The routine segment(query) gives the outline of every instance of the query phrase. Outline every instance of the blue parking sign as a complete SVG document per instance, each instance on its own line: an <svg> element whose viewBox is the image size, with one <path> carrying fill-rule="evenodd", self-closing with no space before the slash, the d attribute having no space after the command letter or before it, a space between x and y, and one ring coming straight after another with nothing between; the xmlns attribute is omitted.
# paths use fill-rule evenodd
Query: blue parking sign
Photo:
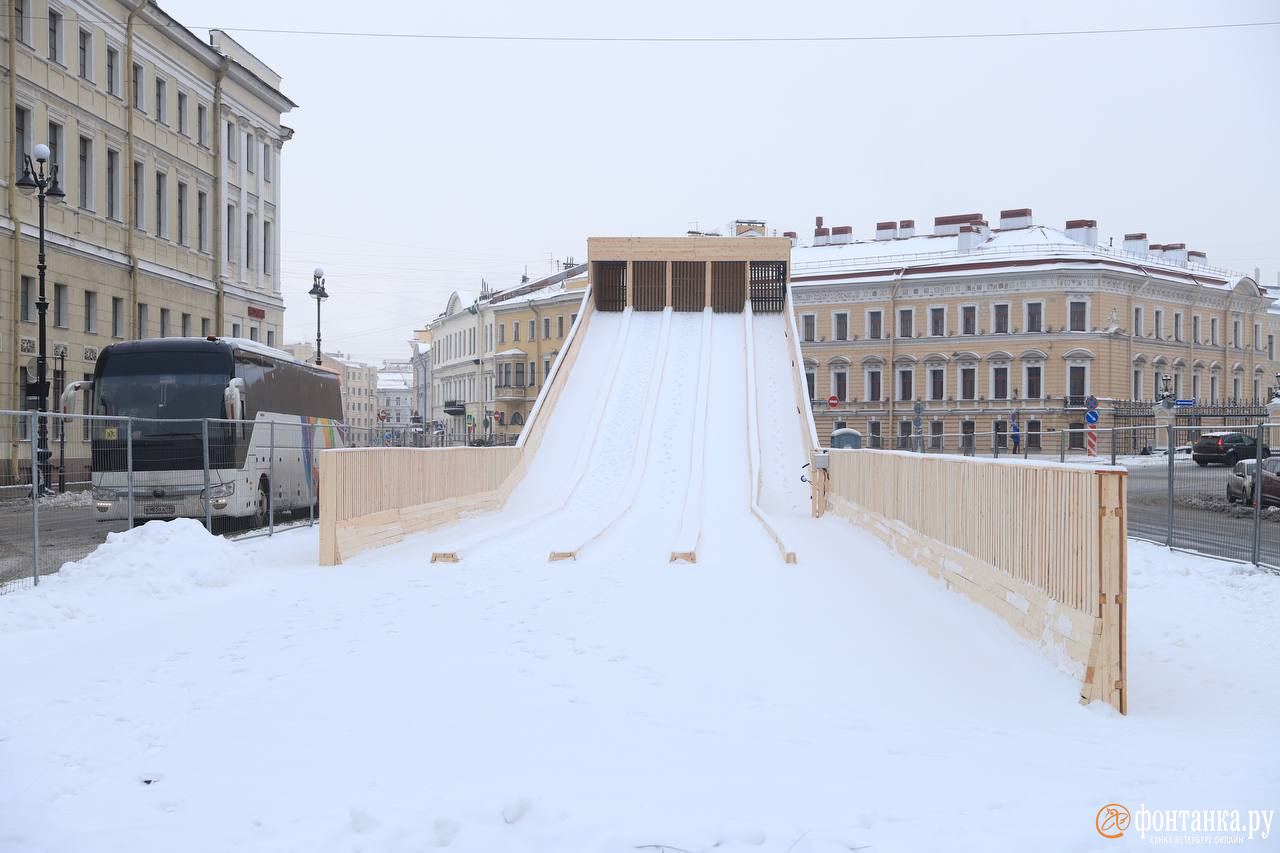
<svg viewBox="0 0 1280 853"><path fill-rule="evenodd" d="M1086 412L1085 421L1090 424L1095 424L1099 422L1099 413L1095 410L1090 410Z"/></svg>

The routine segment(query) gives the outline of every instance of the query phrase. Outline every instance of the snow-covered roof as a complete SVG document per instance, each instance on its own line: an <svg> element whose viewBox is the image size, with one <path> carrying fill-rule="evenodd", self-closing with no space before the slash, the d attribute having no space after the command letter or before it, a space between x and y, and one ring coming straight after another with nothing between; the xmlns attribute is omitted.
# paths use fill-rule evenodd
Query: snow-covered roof
<svg viewBox="0 0 1280 853"><path fill-rule="evenodd" d="M496 353L495 356L499 357L522 356L526 355L525 351L517 348L512 348Z"/></svg>
<svg viewBox="0 0 1280 853"><path fill-rule="evenodd" d="M1154 254L1130 252L1111 247L1082 243L1057 228L1034 225L1020 228L991 230L981 235L958 234L926 235L813 246L796 246L792 251L792 281L799 286L833 278L867 280L892 279L905 269L912 278L951 276L973 270L988 272L1032 266L1039 268L1077 267L1082 263L1132 270L1136 268L1154 277L1231 290L1246 277L1236 272L1194 263L1181 263ZM966 251L961 251L962 239L977 241Z"/></svg>
<svg viewBox="0 0 1280 853"><path fill-rule="evenodd" d="M411 390L412 386L412 380L411 375L395 372L389 372L385 373L379 373L377 384L378 390L396 391Z"/></svg>

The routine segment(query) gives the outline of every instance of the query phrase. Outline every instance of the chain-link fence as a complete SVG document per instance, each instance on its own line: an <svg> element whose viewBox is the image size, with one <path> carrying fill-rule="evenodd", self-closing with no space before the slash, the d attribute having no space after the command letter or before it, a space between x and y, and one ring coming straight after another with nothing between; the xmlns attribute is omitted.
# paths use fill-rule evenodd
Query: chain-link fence
<svg viewBox="0 0 1280 853"><path fill-rule="evenodd" d="M0 593L38 582L39 578L89 554L109 535L152 520L196 518L212 532L231 535L271 535L280 525L314 524L318 511L318 450L347 446L367 446L383 436L372 431L352 431L334 422L298 417L261 417L255 421L221 420L162 420L10 411L0 413L0 581Z"/></svg>

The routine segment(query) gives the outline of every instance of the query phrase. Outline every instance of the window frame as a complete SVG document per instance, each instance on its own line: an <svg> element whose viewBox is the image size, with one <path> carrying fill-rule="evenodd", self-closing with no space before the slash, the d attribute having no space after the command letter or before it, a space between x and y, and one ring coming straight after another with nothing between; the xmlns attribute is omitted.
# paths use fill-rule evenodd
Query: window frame
<svg viewBox="0 0 1280 853"><path fill-rule="evenodd" d="M946 337L948 320L948 313L946 305L933 305L928 307L928 337ZM935 332L935 320L938 315L940 311L941 323L941 328Z"/></svg>
<svg viewBox="0 0 1280 853"><path fill-rule="evenodd" d="M960 336L977 336L980 332L980 327L977 322L977 315L978 303L967 303L959 306L961 319L960 326ZM966 322L972 318L972 331L966 330Z"/></svg>
<svg viewBox="0 0 1280 853"><path fill-rule="evenodd" d="M1043 299L1024 301L1023 306L1024 322L1021 330L1026 333L1044 333L1045 327L1045 313L1044 309L1045 303ZM1039 308L1039 316L1036 329L1031 328L1031 309L1033 306Z"/></svg>
<svg viewBox="0 0 1280 853"><path fill-rule="evenodd" d="M77 38L78 64L79 78L90 83L94 83L94 66L93 31L79 26Z"/></svg>
<svg viewBox="0 0 1280 853"><path fill-rule="evenodd" d="M895 331L898 340L914 340L916 331L915 320L915 307L898 307L896 314L896 320ZM904 327L903 320L905 314L909 319L909 334L904 335L902 331Z"/></svg>
<svg viewBox="0 0 1280 853"><path fill-rule="evenodd" d="M1004 335L1012 334L1013 325L1012 320L1011 303L1006 302L995 302L991 303L989 311L989 318L991 322L990 333ZM1000 331L997 326L998 309L1004 308L1004 321L1005 327L1004 331Z"/></svg>

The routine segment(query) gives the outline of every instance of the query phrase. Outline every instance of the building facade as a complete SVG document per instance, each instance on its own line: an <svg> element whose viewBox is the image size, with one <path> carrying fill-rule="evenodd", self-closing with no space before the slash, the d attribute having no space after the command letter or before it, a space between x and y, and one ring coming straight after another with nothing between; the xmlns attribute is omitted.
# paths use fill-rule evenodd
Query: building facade
<svg viewBox="0 0 1280 853"><path fill-rule="evenodd" d="M0 386L0 407L12 409L32 404L26 386L34 377L28 367L37 350L37 201L15 189L26 157L38 143L48 144L66 200L47 208L47 321L53 405L63 382L91 375L100 348L115 341L149 337L215 334L249 338L278 347L283 323L279 241L281 217L280 153L292 133L280 120L294 105L281 91L281 78L224 33L214 30L206 44L152 3L137 0L106 0L102 2L15 0L2 20L8 133L3 137L6 189L0 200L0 366L6 379Z"/></svg>
<svg viewBox="0 0 1280 853"><path fill-rule="evenodd" d="M874 240L854 241L851 227L826 228L819 217L812 244L792 249L792 283L796 317L818 432L825 441L835 427L860 429L871 446L910 447L916 434L932 448L1008 446L1015 419L1030 449L1040 448L1044 431L1084 427L1087 397L1096 397L1102 414L1158 399L1167 384L1174 397L1217 407L1264 404L1276 375L1275 330L1268 309L1273 299L1253 278L1207 265L1205 255L1181 244L1151 244L1145 234L1127 234L1121 248L1100 245L1094 220L1074 220L1061 229L1034 225L1030 209L1005 210L996 229L977 214L936 218L932 235L916 235L913 220L878 223Z"/></svg>
<svg viewBox="0 0 1280 853"><path fill-rule="evenodd" d="M384 440L397 444L418 443L407 438L409 432L417 426L413 421L413 411L414 393L410 361L386 360L377 372L377 402L376 425L378 429L392 433L393 438Z"/></svg>

